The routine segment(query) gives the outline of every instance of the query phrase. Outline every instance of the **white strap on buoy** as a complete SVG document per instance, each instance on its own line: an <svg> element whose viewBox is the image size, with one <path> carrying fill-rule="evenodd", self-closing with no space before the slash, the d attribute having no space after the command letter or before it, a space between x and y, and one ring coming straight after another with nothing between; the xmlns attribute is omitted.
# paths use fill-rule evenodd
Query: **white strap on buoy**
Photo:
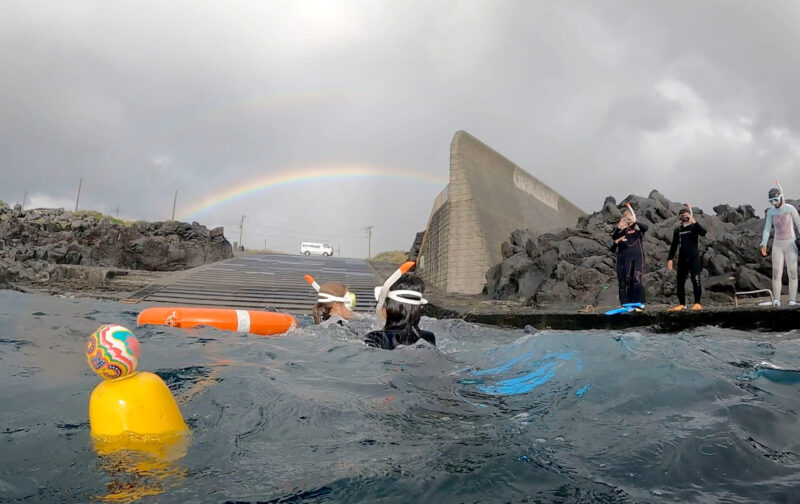
<svg viewBox="0 0 800 504"><path fill-rule="evenodd" d="M237 331L241 332L250 333L250 316L248 311L244 310L235 310L237 315Z"/></svg>

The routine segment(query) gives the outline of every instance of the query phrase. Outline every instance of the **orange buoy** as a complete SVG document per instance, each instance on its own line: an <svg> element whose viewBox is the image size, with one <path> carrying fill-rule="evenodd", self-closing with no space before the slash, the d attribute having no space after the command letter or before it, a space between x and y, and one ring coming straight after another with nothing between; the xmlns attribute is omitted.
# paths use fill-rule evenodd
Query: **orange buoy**
<svg viewBox="0 0 800 504"><path fill-rule="evenodd" d="M263 335L276 335L284 333L298 325L294 316L288 314L273 312L239 310L223 308L183 307L151 307L142 311L137 318L137 325L151 324L156 325L164 325L183 328L190 328L201 325L213 326L219 329Z"/></svg>

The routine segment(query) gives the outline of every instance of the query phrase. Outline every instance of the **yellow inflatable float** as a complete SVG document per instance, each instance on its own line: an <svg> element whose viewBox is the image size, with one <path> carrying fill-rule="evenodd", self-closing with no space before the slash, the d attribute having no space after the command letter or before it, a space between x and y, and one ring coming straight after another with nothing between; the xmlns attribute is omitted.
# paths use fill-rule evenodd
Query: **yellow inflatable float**
<svg viewBox="0 0 800 504"><path fill-rule="evenodd" d="M119 325L103 325L90 336L86 348L86 359L91 369L104 379L93 391L89 403L90 432L94 447L113 480L109 485L109 492L99 499L108 502L131 502L148 495L157 495L178 484L185 471L175 463L187 453L189 440L189 432L176 402L166 384L155 374L137 370L140 352L139 342L129 330Z"/></svg>

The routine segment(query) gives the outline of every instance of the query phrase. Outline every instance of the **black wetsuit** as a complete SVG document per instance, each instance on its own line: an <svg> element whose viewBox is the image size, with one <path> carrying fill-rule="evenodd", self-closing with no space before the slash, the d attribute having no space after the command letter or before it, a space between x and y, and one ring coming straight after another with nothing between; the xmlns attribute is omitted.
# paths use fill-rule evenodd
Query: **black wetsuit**
<svg viewBox="0 0 800 504"><path fill-rule="evenodd" d="M632 303L645 303L645 292L643 281L645 258L642 241L649 226L643 223L637 222L624 229L615 228L612 234L612 241L624 236L626 240L618 243L612 242L611 250L617 252L616 268L619 285L619 298L621 304Z"/></svg>
<svg viewBox="0 0 800 504"><path fill-rule="evenodd" d="M701 264L698 246L698 236L705 236L707 232L700 224L695 222L694 224L678 226L674 232L668 260L672 260L678 251L677 272L677 293L680 306L685 304L685 281L690 273L693 287L694 303L700 303L702 290L699 277L701 270Z"/></svg>
<svg viewBox="0 0 800 504"><path fill-rule="evenodd" d="M408 333L402 330L397 330L386 329L378 331L373 331L367 334L364 341L367 346L391 350L395 349L398 345L411 345L422 339L435 346L436 343L434 334L428 331L420 330L418 334L412 332Z"/></svg>

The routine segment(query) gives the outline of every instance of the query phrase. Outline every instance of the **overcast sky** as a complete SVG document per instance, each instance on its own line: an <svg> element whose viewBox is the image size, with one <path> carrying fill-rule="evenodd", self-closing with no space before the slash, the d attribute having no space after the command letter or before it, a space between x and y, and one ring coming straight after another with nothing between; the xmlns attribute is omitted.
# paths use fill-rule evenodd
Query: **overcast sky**
<svg viewBox="0 0 800 504"><path fill-rule="evenodd" d="M368 251L364 226L373 225L372 252L409 248L415 232L425 228L433 199L447 182L450 140L457 129L468 131L588 211L599 210L605 196L645 195L655 187L672 200L689 201L709 211L717 203L765 205L767 191L779 177L791 198L800 196L800 3L772 1L465 1L185 1L0 1L0 199L14 204L28 192L28 206L74 207L78 181L83 177L80 206L132 219L163 220L171 216L174 191L178 189L178 215L235 187L286 173L354 167L423 176L427 182L404 177L319 180L260 191L187 217L209 226L224 225L228 239L238 242L240 217L245 214L244 246L296 252L301 239L327 239L346 256L364 257Z"/></svg>

